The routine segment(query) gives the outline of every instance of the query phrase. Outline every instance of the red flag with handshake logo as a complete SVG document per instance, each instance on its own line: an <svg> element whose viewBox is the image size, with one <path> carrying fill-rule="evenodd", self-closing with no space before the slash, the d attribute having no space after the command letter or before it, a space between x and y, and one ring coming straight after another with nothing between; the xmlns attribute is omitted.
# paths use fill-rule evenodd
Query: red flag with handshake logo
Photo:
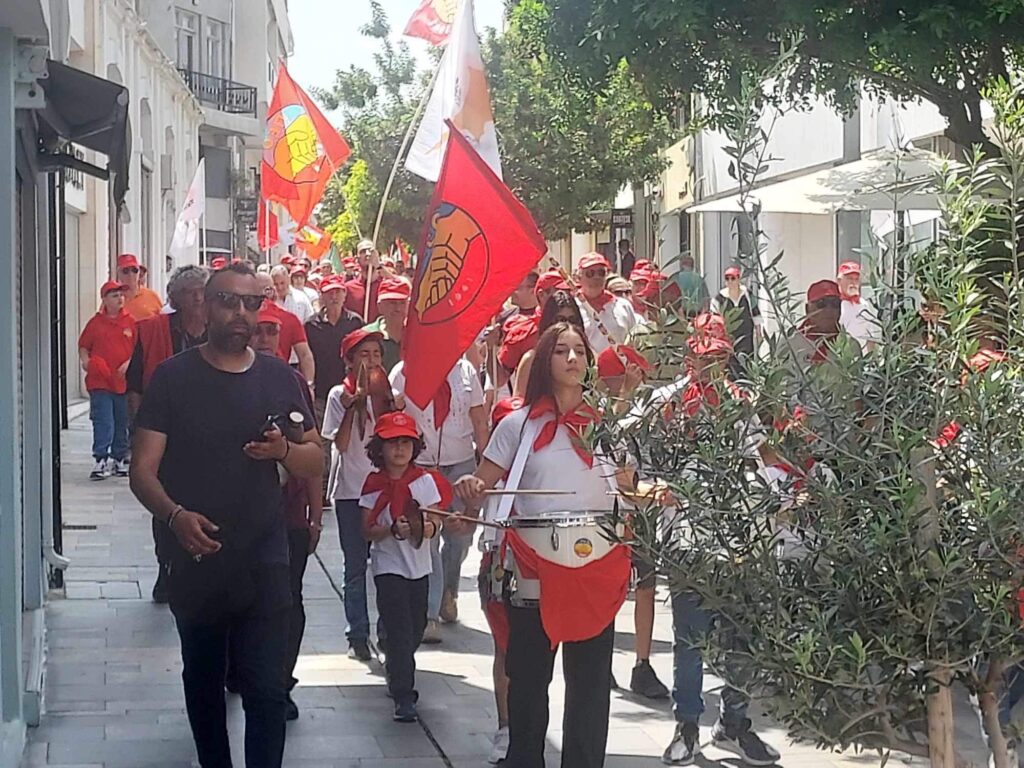
<svg viewBox="0 0 1024 768"><path fill-rule="evenodd" d="M423 0L409 21L404 32L405 36L421 38L436 46L441 46L446 42L451 32L453 22L458 4L458 0Z"/></svg>
<svg viewBox="0 0 1024 768"><path fill-rule="evenodd" d="M501 306L547 251L546 243L527 209L509 190L454 126L449 123L450 139L428 213L413 288L410 312L402 342L407 397L424 409L445 380L450 370Z"/></svg>

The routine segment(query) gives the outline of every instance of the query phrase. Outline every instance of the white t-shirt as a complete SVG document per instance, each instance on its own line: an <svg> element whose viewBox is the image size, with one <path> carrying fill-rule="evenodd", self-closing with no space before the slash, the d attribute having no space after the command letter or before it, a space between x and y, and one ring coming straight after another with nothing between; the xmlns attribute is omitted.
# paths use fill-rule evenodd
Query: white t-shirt
<svg viewBox="0 0 1024 768"><path fill-rule="evenodd" d="M275 301L278 306L294 314L303 325L315 314L311 301L304 292L290 286L287 296L283 301L279 299Z"/></svg>
<svg viewBox="0 0 1024 768"><path fill-rule="evenodd" d="M473 427L469 412L471 408L485 405L483 389L474 366L465 359L460 359L449 373L447 380L451 388L451 401L449 414L440 433L435 426L433 404L429 402L425 411L406 397L405 412L414 418L423 435L426 448L416 462L423 466L451 466L471 460L475 457ZM400 361L391 372L390 379L394 393L405 396L404 363Z"/></svg>
<svg viewBox="0 0 1024 768"><path fill-rule="evenodd" d="M407 540L402 541L390 536L382 540L373 542L370 551L372 571L374 575L393 574L414 580L430 575L432 571L431 545L425 541L418 550ZM432 476L426 474L410 483L409 488L412 497L421 507L437 505L441 500L440 493ZM361 508L372 509L381 492L375 492L360 497L359 503ZM388 503L380 513L378 520L380 525L390 527L394 521Z"/></svg>
<svg viewBox="0 0 1024 768"><path fill-rule="evenodd" d="M345 389L341 384L332 388L327 399L321 435L325 439L331 440L331 464L328 485L328 496L335 500L352 500L360 498L365 479L375 469L367 456L366 447L372 437L375 419L372 410L372 404L367 400L368 417L363 438L359 439L358 424L353 423L351 434L347 449L342 454L333 442L338 433L346 411L341 401L341 396Z"/></svg>
<svg viewBox="0 0 1024 768"><path fill-rule="evenodd" d="M600 331L594 318L595 312L617 345L625 343L629 334L638 324L639 320L631 303L622 297L616 297L604 306L599 313L582 299L578 299L588 341L595 356L611 346L604 334Z"/></svg>
<svg viewBox="0 0 1024 768"><path fill-rule="evenodd" d="M863 349L871 342L881 342L881 330L875 309L870 300L862 296L858 303L846 299L842 301L840 324L848 334L857 340Z"/></svg>
<svg viewBox="0 0 1024 768"><path fill-rule="evenodd" d="M302 288L302 292L303 291L310 302L311 306L313 306L315 311L315 306L319 301L319 294L316 289L311 287L307 285Z"/></svg>
<svg viewBox="0 0 1024 768"><path fill-rule="evenodd" d="M550 513L570 511L611 511L615 497L606 493L615 487L616 467L606 458L595 454L593 466L589 468L575 451L567 427L560 425L551 443L538 451L530 450L519 486L520 489L572 490L575 495L523 496L516 498L516 515L524 517L539 517ZM492 434L483 456L508 472L512 468L529 413L529 408L522 408L505 417ZM540 418L546 421L556 418L551 414Z"/></svg>

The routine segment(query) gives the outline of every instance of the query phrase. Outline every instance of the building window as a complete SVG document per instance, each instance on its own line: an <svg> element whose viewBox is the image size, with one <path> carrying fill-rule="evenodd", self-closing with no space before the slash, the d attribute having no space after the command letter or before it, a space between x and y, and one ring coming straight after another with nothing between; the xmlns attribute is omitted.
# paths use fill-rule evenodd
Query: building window
<svg viewBox="0 0 1024 768"><path fill-rule="evenodd" d="M206 73L219 78L229 78L226 55L227 43L226 25L222 22L206 18L205 25L205 59Z"/></svg>
<svg viewBox="0 0 1024 768"><path fill-rule="evenodd" d="M175 10L176 26L176 43L177 63L178 67L192 71L196 71L198 62L198 15L182 10Z"/></svg>

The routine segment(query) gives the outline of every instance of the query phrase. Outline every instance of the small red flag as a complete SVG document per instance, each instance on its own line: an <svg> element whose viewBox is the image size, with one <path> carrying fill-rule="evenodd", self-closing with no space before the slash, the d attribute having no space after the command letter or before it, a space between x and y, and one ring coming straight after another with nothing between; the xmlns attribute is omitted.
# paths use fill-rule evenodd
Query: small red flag
<svg viewBox="0 0 1024 768"><path fill-rule="evenodd" d="M449 123L450 139L428 213L415 276L409 317L403 336L403 359L405 363L406 396L424 410L461 355L468 349L480 331L547 251L547 246L528 210L508 189L462 135Z"/></svg>
<svg viewBox="0 0 1024 768"><path fill-rule="evenodd" d="M305 226L322 196L324 188L332 175L352 154L349 146L309 97L291 78L282 61L268 113L261 172L261 198L278 201L287 211L298 227Z"/></svg>
<svg viewBox="0 0 1024 768"><path fill-rule="evenodd" d="M319 261L331 247L331 237L323 230L311 224L307 224L296 233L296 246L304 252L313 261Z"/></svg>
<svg viewBox="0 0 1024 768"><path fill-rule="evenodd" d="M268 249L279 243L280 239L278 217L274 211L268 210L270 205L265 199L261 198L258 204L257 235L257 241L260 249Z"/></svg>
<svg viewBox="0 0 1024 768"><path fill-rule="evenodd" d="M442 46L450 35L459 0L423 0L409 21L404 32L405 36L421 38L436 46ZM462 0L468 2L472 0Z"/></svg>

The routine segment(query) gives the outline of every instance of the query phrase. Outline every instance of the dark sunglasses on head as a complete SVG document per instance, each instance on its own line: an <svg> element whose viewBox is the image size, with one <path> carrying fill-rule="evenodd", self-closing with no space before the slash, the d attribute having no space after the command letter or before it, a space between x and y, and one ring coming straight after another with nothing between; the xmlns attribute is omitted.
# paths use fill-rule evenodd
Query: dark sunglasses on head
<svg viewBox="0 0 1024 768"><path fill-rule="evenodd" d="M141 270L137 267L125 267L120 270L122 274L129 274L127 273L136 274Z"/></svg>
<svg viewBox="0 0 1024 768"><path fill-rule="evenodd" d="M834 297L826 297L813 303L813 306L819 309L829 308L834 309L841 308L841 299Z"/></svg>
<svg viewBox="0 0 1024 768"><path fill-rule="evenodd" d="M229 292L222 291L214 293L214 297L219 305L226 309L233 310L238 309L240 305L244 307L246 311L254 312L259 310L265 299L262 294L254 295L246 295Z"/></svg>

